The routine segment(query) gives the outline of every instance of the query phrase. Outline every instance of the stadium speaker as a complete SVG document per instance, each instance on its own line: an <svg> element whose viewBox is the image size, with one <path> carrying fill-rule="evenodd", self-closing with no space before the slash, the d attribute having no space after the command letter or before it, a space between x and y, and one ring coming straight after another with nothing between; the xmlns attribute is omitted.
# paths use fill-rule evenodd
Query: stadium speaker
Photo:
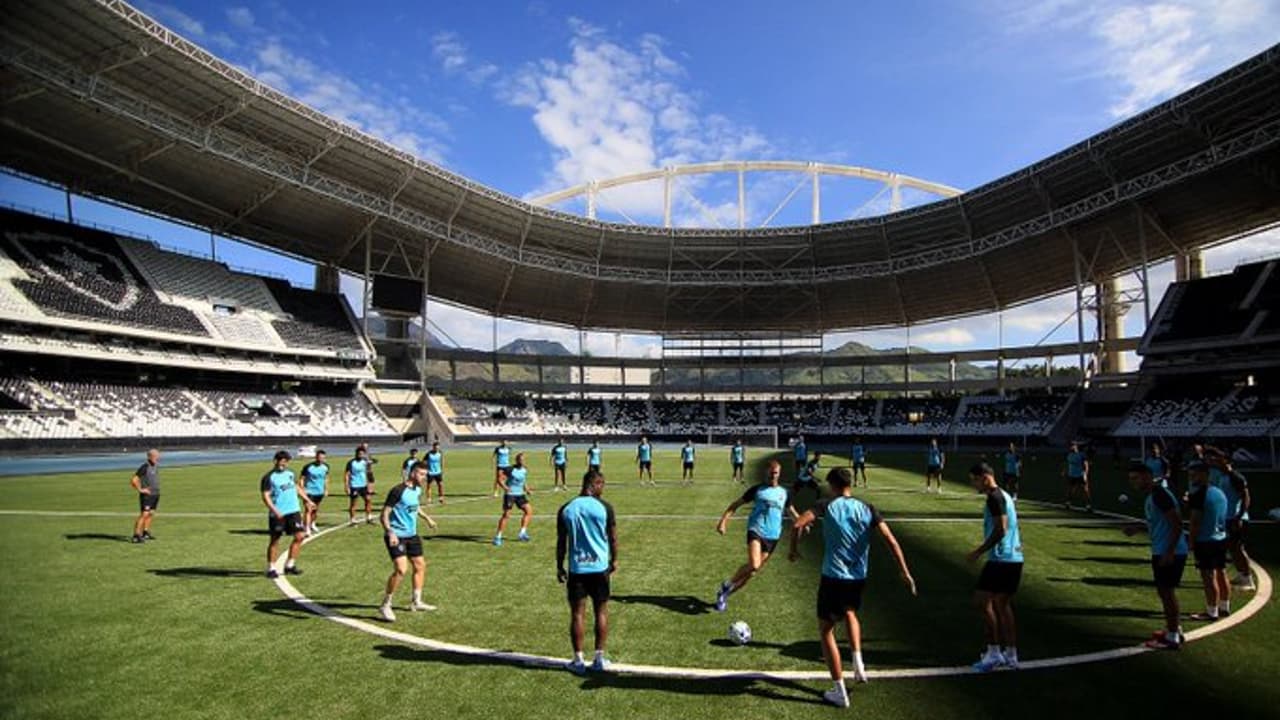
<svg viewBox="0 0 1280 720"><path fill-rule="evenodd" d="M421 280L382 274L375 274L373 278L373 290L371 300L372 307L382 313L409 315L415 316L421 314L423 284Z"/></svg>

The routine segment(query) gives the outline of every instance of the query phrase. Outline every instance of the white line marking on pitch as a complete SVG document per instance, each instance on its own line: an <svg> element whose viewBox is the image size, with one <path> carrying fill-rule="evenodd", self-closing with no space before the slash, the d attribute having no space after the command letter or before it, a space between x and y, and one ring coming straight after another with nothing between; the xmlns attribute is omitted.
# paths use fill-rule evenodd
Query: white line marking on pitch
<svg viewBox="0 0 1280 720"><path fill-rule="evenodd" d="M279 575L273 582L283 594L304 609L331 621L378 637L416 647L528 666L560 668L567 662L564 658L516 652L501 651L441 641L391 630L386 627L344 616L310 599L293 586L283 571L288 554L282 553L275 564ZM613 663L609 672L617 674L679 679L716 679L829 680L827 671L772 671L717 669L622 663ZM1273 581L1263 568L1255 563L1253 568L1257 582L1257 591L1252 599L1229 617L1187 633L1186 641L1195 641L1229 629L1249 619L1270 601ZM1118 659L1155 651L1140 645L1109 650L1020 662L1022 669L1043 669ZM935 667L871 670L866 674L873 679L927 678L979 674L968 666ZM340 525L326 529L304 541L309 542L346 526Z"/></svg>

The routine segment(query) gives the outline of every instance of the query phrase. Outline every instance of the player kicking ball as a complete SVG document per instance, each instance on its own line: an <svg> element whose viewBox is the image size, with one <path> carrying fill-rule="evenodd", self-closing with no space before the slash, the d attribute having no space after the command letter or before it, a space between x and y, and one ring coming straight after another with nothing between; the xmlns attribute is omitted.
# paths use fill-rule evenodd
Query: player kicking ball
<svg viewBox="0 0 1280 720"><path fill-rule="evenodd" d="M822 696L826 702L841 707L849 707L849 696L844 683L841 656L833 630L842 619L847 624L855 682L866 682L867 678L861 655L861 629L857 613L860 609L867 576L871 531L876 530L895 558L902 580L914 597L918 593L902 551L888 525L875 508L851 495L852 473L849 467L839 467L830 471L825 478L835 498L823 500L796 519L791 532L789 558L792 562L800 558L796 540L821 518L824 553L817 602L818 625L824 655L834 686Z"/></svg>
<svg viewBox="0 0 1280 720"><path fill-rule="evenodd" d="M980 463L970 468L969 475L973 488L986 496L984 508L984 542L968 554L969 562L975 562L985 553L989 555L978 579L974 602L982 615L987 649L973 668L979 672L988 672L997 668L1017 669L1016 622L1011 602L1019 586L1023 568L1023 556L1016 508L1013 498L996 484L994 470L987 463Z"/></svg>
<svg viewBox="0 0 1280 720"><path fill-rule="evenodd" d="M716 595L715 607L718 612L725 612L729 596L743 588L762 568L772 555L781 536L784 510L789 506L787 491L779 485L781 474L781 464L776 460L770 460L767 465L766 482L750 487L740 498L733 501L723 513L715 529L722 536L726 534L728 523L739 507L746 504L752 504L746 536L747 544L747 562L740 566L731 578L721 583Z"/></svg>
<svg viewBox="0 0 1280 720"><path fill-rule="evenodd" d="M533 488L527 485L527 469L524 464L524 454L520 453L515 456L515 466L511 467L505 476L500 478L499 483L503 493L503 512L498 522L496 534L492 545L499 546L503 545L503 534L509 518L512 507L518 507L522 513L518 540L522 542L530 542L527 529L534 508L527 498Z"/></svg>
<svg viewBox="0 0 1280 720"><path fill-rule="evenodd" d="M1128 537L1146 530L1150 537L1152 570L1158 595L1161 601L1166 624L1164 630L1156 632L1146 644L1148 648L1176 650L1181 648L1184 638L1180 624L1180 609L1176 592L1183 574L1188 550L1177 499L1167 487L1157 484L1150 467L1140 462L1134 462L1128 469L1128 480L1136 491L1146 494L1144 506L1146 526L1138 524L1126 526L1123 531Z"/></svg>
<svg viewBox="0 0 1280 720"><path fill-rule="evenodd" d="M260 484L262 499L269 512L268 520L269 542L267 550L267 577L274 579L279 577L274 565L278 555L278 542L283 535L287 534L292 536L285 568L285 574L299 575L303 572L295 565L305 536L302 510L305 505L308 512L314 509L314 504L305 496L303 487L297 483L293 471L287 468L292 456L282 449L274 455L274 468L262 477Z"/></svg>
<svg viewBox="0 0 1280 720"><path fill-rule="evenodd" d="M421 509L427 473L426 462L415 462L409 467L406 479L388 493L380 518L384 533L384 542L394 568L387 580L385 593L379 611L381 618L388 622L394 622L396 618L392 605L393 596L411 565L412 569L412 599L409 608L413 611L429 611L437 608L423 602L422 595L426 572L426 564L423 554L422 540L418 533L417 518L421 516L429 528L436 528L436 522Z"/></svg>

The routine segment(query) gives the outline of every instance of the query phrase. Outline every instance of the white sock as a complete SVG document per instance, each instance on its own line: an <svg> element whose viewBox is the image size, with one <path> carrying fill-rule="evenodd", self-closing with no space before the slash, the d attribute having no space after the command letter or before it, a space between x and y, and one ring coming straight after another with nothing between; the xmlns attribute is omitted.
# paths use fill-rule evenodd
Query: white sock
<svg viewBox="0 0 1280 720"><path fill-rule="evenodd" d="M285 565L286 569L293 568L295 567L295 561L292 559L288 559Z"/></svg>
<svg viewBox="0 0 1280 720"><path fill-rule="evenodd" d="M422 603L422 589L414 589L412 595L413 601L416 603Z"/></svg>
<svg viewBox="0 0 1280 720"><path fill-rule="evenodd" d="M382 605L385 607L390 607L392 604L393 595L388 593L384 595Z"/></svg>
<svg viewBox="0 0 1280 720"><path fill-rule="evenodd" d="M582 663L584 662L584 653L581 651L576 651L574 655L575 662Z"/></svg>
<svg viewBox="0 0 1280 720"><path fill-rule="evenodd" d="M865 672L865 667L863 661L862 654L860 651L853 651L851 654L852 665L860 672Z"/></svg>
<svg viewBox="0 0 1280 720"><path fill-rule="evenodd" d="M1016 647L1011 646L1009 647L1002 648L1002 653L1008 661L1017 662L1017 652Z"/></svg>
<svg viewBox="0 0 1280 720"><path fill-rule="evenodd" d="M604 656L604 650L595 650L594 657L596 661L602 660Z"/></svg>
<svg viewBox="0 0 1280 720"><path fill-rule="evenodd" d="M999 655L1001 651L999 646L995 644L988 644L986 653L988 657L992 656Z"/></svg>
<svg viewBox="0 0 1280 720"><path fill-rule="evenodd" d="M1218 607L1219 612L1230 612L1230 600L1224 600L1219 602Z"/></svg>
<svg viewBox="0 0 1280 720"><path fill-rule="evenodd" d="M842 679L834 681L833 690L834 690L842 694L847 694L847 690Z"/></svg>

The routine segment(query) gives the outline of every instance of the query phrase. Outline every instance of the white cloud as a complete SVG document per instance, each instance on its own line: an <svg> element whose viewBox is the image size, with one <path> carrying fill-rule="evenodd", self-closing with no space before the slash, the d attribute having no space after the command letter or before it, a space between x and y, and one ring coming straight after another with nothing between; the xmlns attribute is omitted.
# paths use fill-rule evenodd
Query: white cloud
<svg viewBox="0 0 1280 720"><path fill-rule="evenodd" d="M439 61L443 69L447 72L455 72L467 65L468 59L466 48L457 33L449 31L436 33L431 39L433 56Z"/></svg>
<svg viewBox="0 0 1280 720"><path fill-rule="evenodd" d="M649 33L628 44L613 40L605 31L578 19L571 19L570 59L563 61L544 59L530 64L500 87L500 97L510 105L532 109L534 125L553 151L554 162L540 189L546 191L668 165L699 161L757 157L770 151L770 143L756 130L739 125L721 114L701 112L695 93L682 87L687 72L666 53L663 39ZM614 189L607 199L624 213L661 213L662 183L649 183Z"/></svg>
<svg viewBox="0 0 1280 720"><path fill-rule="evenodd" d="M1157 103L1262 50L1275 42L1275 29L1280 26L1280 4L1272 0L1130 0L1119 2L1100 0L1045 0L1029 3L996 3L997 14L1012 32L1056 36L1068 42L1071 54L1064 65L1090 64L1088 69L1110 79L1114 85L1111 93L1114 98L1108 112L1114 117L1126 117Z"/></svg>
<svg viewBox="0 0 1280 720"><path fill-rule="evenodd" d="M917 335L913 333L912 340L913 344L918 343L923 346L931 348L935 346L950 347L973 346L976 339L974 333L963 327L954 327L943 330L939 330L921 333Z"/></svg>
<svg viewBox="0 0 1280 720"><path fill-rule="evenodd" d="M292 52L277 38L270 38L256 50L252 70L260 79L331 116L355 126L389 143L433 162L442 163L446 148L441 138L449 136L449 126L442 118L418 107L405 97L387 97L364 89L353 80L338 73L321 68L311 61Z"/></svg>
<svg viewBox="0 0 1280 720"><path fill-rule="evenodd" d="M247 31L255 29L255 18L251 10L245 7L238 6L226 9L226 16L229 22L238 29Z"/></svg>

